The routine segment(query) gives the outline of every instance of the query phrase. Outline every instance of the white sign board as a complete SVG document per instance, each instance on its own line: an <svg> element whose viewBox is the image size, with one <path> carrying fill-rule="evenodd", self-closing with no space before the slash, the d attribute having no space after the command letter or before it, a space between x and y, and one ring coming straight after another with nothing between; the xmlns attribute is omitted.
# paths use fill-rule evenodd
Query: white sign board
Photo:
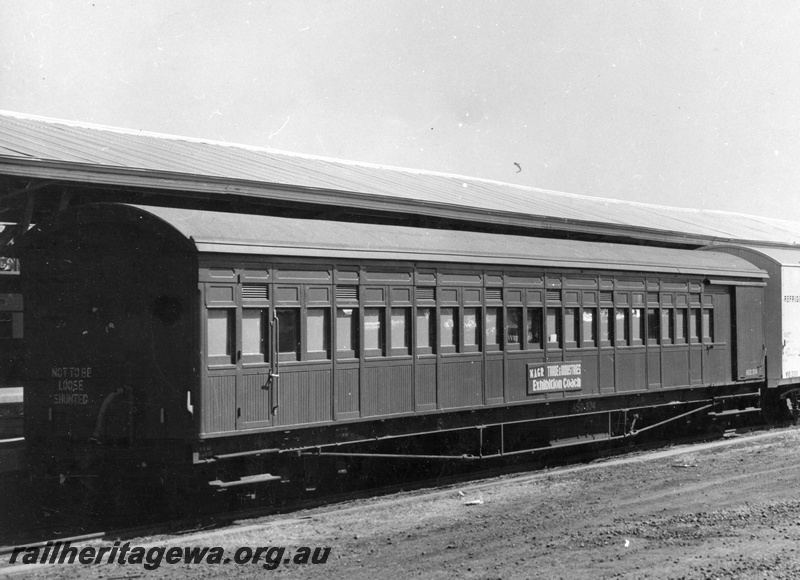
<svg viewBox="0 0 800 580"><path fill-rule="evenodd" d="M581 361L573 361L569 362L527 364L528 386L528 394L531 395L546 392L553 392L579 390L582 388L581 381L582 368Z"/></svg>

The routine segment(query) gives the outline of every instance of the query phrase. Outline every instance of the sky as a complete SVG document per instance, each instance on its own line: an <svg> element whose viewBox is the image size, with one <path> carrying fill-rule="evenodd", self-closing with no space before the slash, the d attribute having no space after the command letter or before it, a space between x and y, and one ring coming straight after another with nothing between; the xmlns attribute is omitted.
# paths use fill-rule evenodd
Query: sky
<svg viewBox="0 0 800 580"><path fill-rule="evenodd" d="M1 0L0 5L0 109L57 118L386 165L459 174L572 193L673 206L734 211L800 221L800 34L800 5L794 0L751 1L633 0L287 0L283 1L205 0Z"/></svg>

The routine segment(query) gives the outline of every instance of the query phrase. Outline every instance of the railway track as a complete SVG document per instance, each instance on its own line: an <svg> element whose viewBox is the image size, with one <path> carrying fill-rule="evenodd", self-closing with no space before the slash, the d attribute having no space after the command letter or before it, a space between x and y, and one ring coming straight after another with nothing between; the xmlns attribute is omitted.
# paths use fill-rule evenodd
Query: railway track
<svg viewBox="0 0 800 580"><path fill-rule="evenodd" d="M4 531L0 537L0 556L10 553L16 545L44 545L48 541L69 541L73 544L86 541L103 539L113 541L145 536L183 534L223 528L237 521L297 512L364 499L423 489L446 488L470 482L538 470L574 466L612 458L634 457L644 452L680 446L693 445L769 432L790 424L772 425L756 425L710 434L699 434L665 441L645 441L633 445L609 447L599 445L571 453L539 454L531 461L495 461L484 469L474 470L475 463L469 463L470 469L464 469L465 464L453 465L446 462L438 466L428 466L424 477L400 477L388 483L344 491L321 488L312 493L305 492L295 497L283 497L278 503L266 487L241 494L216 493L217 501L206 503L203 512L176 519L152 519L146 522L103 519L73 527L69 521L51 520L45 524L36 522L24 527Z"/></svg>

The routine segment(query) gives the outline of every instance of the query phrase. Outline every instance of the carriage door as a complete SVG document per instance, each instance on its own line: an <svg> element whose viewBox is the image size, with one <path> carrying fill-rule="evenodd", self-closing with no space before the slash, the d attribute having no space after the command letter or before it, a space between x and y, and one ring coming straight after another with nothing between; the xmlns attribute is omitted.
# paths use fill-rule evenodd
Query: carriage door
<svg viewBox="0 0 800 580"><path fill-rule="evenodd" d="M277 342L274 338L277 327L273 311L270 307L269 286L254 275L245 271L242 275L242 283L238 286L240 299L237 318L239 322L239 343L237 371L237 429L263 428L271 426L274 408L277 403L275 399L279 375L273 367L273 361L278 360L272 353Z"/></svg>
<svg viewBox="0 0 800 580"><path fill-rule="evenodd" d="M718 285L706 285L703 292L701 315L701 338L704 356L703 361L704 383L709 384L724 384L732 381L733 371L731 340L732 317L731 312L731 297L729 287Z"/></svg>
<svg viewBox="0 0 800 580"><path fill-rule="evenodd" d="M735 360L736 366L734 377L739 380L752 379L763 379L765 375L765 344L763 324L763 287L735 286L735 318L736 355Z"/></svg>
<svg viewBox="0 0 800 580"><path fill-rule="evenodd" d="M206 321L206 352L207 376L205 381L202 410L202 428L204 433L219 432L270 426L274 402L272 394L274 390L271 348L275 341L269 339L273 328L268 286L265 280L254 280L245 273L238 275L231 272L233 278L242 278L241 283L205 283Z"/></svg>

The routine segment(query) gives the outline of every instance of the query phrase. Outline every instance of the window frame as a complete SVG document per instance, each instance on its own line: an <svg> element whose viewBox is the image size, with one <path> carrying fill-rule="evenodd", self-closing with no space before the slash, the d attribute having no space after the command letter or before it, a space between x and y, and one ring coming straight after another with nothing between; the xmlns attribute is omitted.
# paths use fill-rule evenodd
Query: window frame
<svg viewBox="0 0 800 580"><path fill-rule="evenodd" d="M688 308L679 306L677 306L673 309L674 325L673 323L674 332L673 345L688 345Z"/></svg>
<svg viewBox="0 0 800 580"><path fill-rule="evenodd" d="M331 318L331 312L332 308L329 306L314 305L303 307L303 320L305 329L304 336L305 340L302 341L303 349L301 356L301 360L313 361L326 360L331 360L331 333L332 329ZM312 351L310 341L317 335L312 335L309 313L312 311L320 311L323 315L321 336L323 349Z"/></svg>
<svg viewBox="0 0 800 580"><path fill-rule="evenodd" d="M504 350L509 351L520 351L524 349L525 319L525 307L521 304L514 304L510 306L504 305L503 309L504 311L503 321L504 325L503 330L503 334ZM516 318L516 340L511 341L511 323L513 318ZM508 313L512 311L518 312L518 317L512 316Z"/></svg>
<svg viewBox="0 0 800 580"><path fill-rule="evenodd" d="M444 354L454 354L459 352L461 323L459 313L460 306L454 305L448 305L439 306L439 312L437 328L439 353ZM451 311L452 332L448 333L452 338L447 345L443 344L443 339L445 338L444 325L445 320L443 312L446 310Z"/></svg>
<svg viewBox="0 0 800 580"><path fill-rule="evenodd" d="M264 305L248 305L242 305L241 312L241 323L240 327L241 335L241 361L243 365L266 365L270 363L271 349L271 334L270 330L271 318L271 307ZM259 352L247 352L245 344L245 328L246 312L257 312L261 315L258 318L260 322L259 328L261 336L259 340L260 346Z"/></svg>
<svg viewBox="0 0 800 580"><path fill-rule="evenodd" d="M635 306L628 309L630 322L629 346L645 346L647 341L646 328L646 321L645 314L646 308L639 306ZM638 316L634 314L638 312ZM638 332L638 337L636 336Z"/></svg>
<svg viewBox="0 0 800 580"><path fill-rule="evenodd" d="M483 330L483 338L484 348L486 352L501 352L504 347L503 343L504 335L503 307L496 305L488 305L484 307L483 319L484 317ZM494 311L494 322L493 326L494 330L494 342L489 342L489 333L490 325L488 321L490 311Z"/></svg>
<svg viewBox="0 0 800 580"><path fill-rule="evenodd" d="M659 346L661 343L661 315L660 308L656 306L651 305L646 308L646 319L645 323L646 341L648 346ZM654 324L650 323L654 320Z"/></svg>
<svg viewBox="0 0 800 580"><path fill-rule="evenodd" d="M544 324L545 320L544 309L544 305L540 303L536 304L526 305L523 309L524 326L522 335L524 339L523 349L527 351L543 351L545 334ZM529 332L533 327L531 319L531 311L538 311L538 328L539 338L538 342L531 340Z"/></svg>
<svg viewBox="0 0 800 580"><path fill-rule="evenodd" d="M303 351L304 347L303 338L303 308L299 305L281 305L275 307L275 314L278 319L278 332L276 350L279 363L294 363L303 361ZM295 347L295 351L281 351L281 334L284 330L285 324L281 319L281 312L289 312L293 313L295 321L296 335L294 339Z"/></svg>
<svg viewBox="0 0 800 580"><path fill-rule="evenodd" d="M715 316L713 307L704 306L702 309L702 342L705 343L712 344L716 343L716 339ZM705 318L707 314L709 318Z"/></svg>
<svg viewBox="0 0 800 580"><path fill-rule="evenodd" d="M360 355L360 350L359 345L361 322L360 309L358 305L349 305L340 303L335 306L336 313L335 330L335 345L336 359L342 361L358 359ZM348 346L351 348L341 348L340 341L340 329L344 326L349 326L350 339ZM339 314L347 310L351 311L347 325L343 324Z"/></svg>
<svg viewBox="0 0 800 580"><path fill-rule="evenodd" d="M386 335L386 305L375 305L371 304L364 306L360 324L363 340L362 349L364 358L382 358L386 357L387 352ZM378 327L376 335L377 339L377 348L371 348L368 344L368 339L371 337L367 330L368 317L370 311L375 311L378 316Z"/></svg>
<svg viewBox="0 0 800 580"><path fill-rule="evenodd" d="M410 356L413 348L411 339L412 329L412 310L411 306L401 305L393 305L388 308L388 317L389 322L387 330L388 336L388 348L386 349L391 357L406 356ZM396 311L401 311L402 315L402 332L404 345L400 347L395 345L395 339L399 333L394 329Z"/></svg>
<svg viewBox="0 0 800 580"><path fill-rule="evenodd" d="M562 327L563 333L562 342L563 348L574 349L579 348L581 344L581 307L573 305L568 305L561 308L563 319ZM567 340L571 332L573 340Z"/></svg>
<svg viewBox="0 0 800 580"><path fill-rule="evenodd" d="M438 319L437 308L434 303L433 305L424 304L414 306L414 315L413 319L414 329L413 333L414 337L413 349L415 354L420 357L435 356L438 351L438 342L437 333ZM427 322L427 327L424 333L427 337L427 346L420 346L419 342L419 338L423 329L420 323L420 311L428 311Z"/></svg>
<svg viewBox="0 0 800 580"><path fill-rule="evenodd" d="M236 328L237 308L234 306L210 306L206 305L206 311L205 340L206 344L205 349L205 358L206 366L210 368L231 367L236 365ZM223 312L226 314L226 343L227 352L211 354L211 349L212 343L211 338L212 334L210 326L212 318L211 314Z"/></svg>
<svg viewBox="0 0 800 580"><path fill-rule="evenodd" d="M603 304L601 303L598 308L598 341L600 348L615 348L615 322L614 307L610 304ZM606 339L602 338L605 330Z"/></svg>
<svg viewBox="0 0 800 580"><path fill-rule="evenodd" d="M688 311L687 331L688 329L687 338L688 342L693 345L702 344L703 331L702 326L702 309L698 306L689 306Z"/></svg>
<svg viewBox="0 0 800 580"><path fill-rule="evenodd" d="M483 314L483 307L470 305L461 307L461 315L460 352L465 353L479 353L483 351L483 341L484 343L482 318ZM467 329L467 319L468 321L467 311L473 311L471 316L475 323L475 329L470 332L470 336L475 338L474 344L466 344L468 334Z"/></svg>
<svg viewBox="0 0 800 580"><path fill-rule="evenodd" d="M593 305L582 306L580 314L580 342L581 348L597 348L599 345L598 318L598 306L591 304ZM590 332L589 333L591 338L587 339L586 333L587 327L587 322L585 318L587 312L591 313L591 320L588 326Z"/></svg>
<svg viewBox="0 0 800 580"><path fill-rule="evenodd" d="M669 346L675 344L675 320L673 314L674 307L661 307L661 342L662 346Z"/></svg>
<svg viewBox="0 0 800 580"><path fill-rule="evenodd" d="M545 319L544 323L546 340L545 344L547 350L562 350L564 335L563 331L564 319L563 321L564 313L561 305L553 305L549 304L545 306ZM551 312L553 313L552 319L554 322L555 329L550 328ZM550 339L555 336L555 340ZM555 333L551 332L555 330Z"/></svg>
<svg viewBox="0 0 800 580"><path fill-rule="evenodd" d="M626 347L631 346L630 311L629 307L616 307L613 309L614 315L614 345L617 347ZM622 330L623 335L620 338L619 331Z"/></svg>

